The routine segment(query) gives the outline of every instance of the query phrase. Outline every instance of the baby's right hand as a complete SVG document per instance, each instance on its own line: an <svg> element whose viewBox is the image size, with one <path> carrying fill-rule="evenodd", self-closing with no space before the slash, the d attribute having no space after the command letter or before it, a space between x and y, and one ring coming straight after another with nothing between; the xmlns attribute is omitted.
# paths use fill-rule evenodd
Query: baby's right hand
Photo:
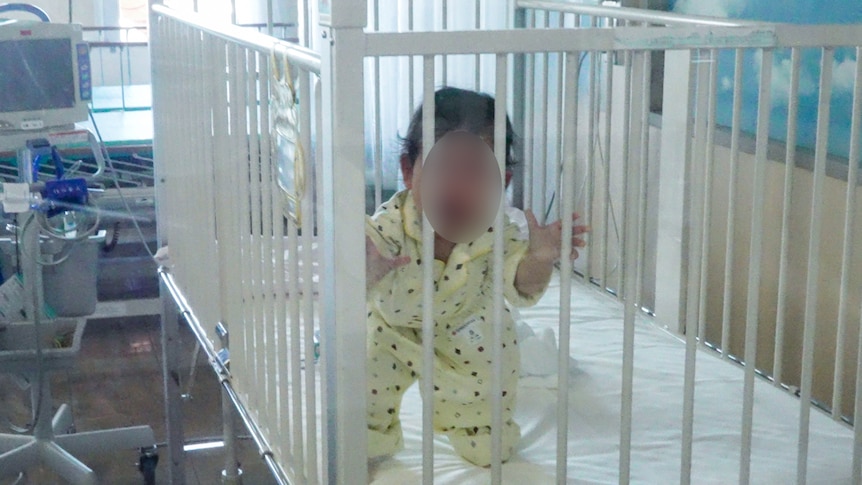
<svg viewBox="0 0 862 485"><path fill-rule="evenodd" d="M366 236L366 290L370 289L391 271L407 264L411 261L410 256L398 256L393 258L389 258L382 255L373 242L370 237Z"/></svg>

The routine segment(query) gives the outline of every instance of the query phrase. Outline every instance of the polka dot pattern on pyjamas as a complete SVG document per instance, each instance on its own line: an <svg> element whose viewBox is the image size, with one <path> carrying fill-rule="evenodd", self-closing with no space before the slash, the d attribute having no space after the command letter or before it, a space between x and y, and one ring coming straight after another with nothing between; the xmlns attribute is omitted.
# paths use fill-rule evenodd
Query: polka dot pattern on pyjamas
<svg viewBox="0 0 862 485"><path fill-rule="evenodd" d="M520 364L515 324L507 307L503 322L493 322L493 231L489 231L472 242L456 244L447 262L433 260L435 285L433 310L435 323L434 414L435 431L446 435L457 452L468 461L481 466L490 465L491 401L491 338L493 325L498 324L503 333L503 459L510 456L519 438L519 428L512 418ZM393 270L368 291L368 391L367 389L369 458L393 454L403 447L399 411L403 394L426 370L422 368L422 286L423 276L421 215L414 203L410 191L403 191L396 194L367 220L366 233L381 253L386 257L409 256L411 263ZM521 295L513 285L517 268L528 247L528 236L522 228L507 217L505 227L504 265L503 269L504 295L508 305L530 306L538 301L543 292L532 295Z"/></svg>

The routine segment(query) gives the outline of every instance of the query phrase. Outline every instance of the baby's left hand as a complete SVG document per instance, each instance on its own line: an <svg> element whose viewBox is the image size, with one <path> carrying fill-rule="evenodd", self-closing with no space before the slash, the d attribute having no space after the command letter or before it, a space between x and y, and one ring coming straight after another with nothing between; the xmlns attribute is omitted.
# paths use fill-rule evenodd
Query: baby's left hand
<svg viewBox="0 0 862 485"><path fill-rule="evenodd" d="M528 252L535 260L553 263L560 259L562 240L562 221L557 221L547 225L540 225L532 212L528 210L524 212L528 223L530 238ZM586 241L580 236L589 232L590 228L584 225L573 225L571 237L572 245L571 259L576 260L579 255L577 248L586 247ZM574 222L580 218L579 214L575 213L572 217Z"/></svg>

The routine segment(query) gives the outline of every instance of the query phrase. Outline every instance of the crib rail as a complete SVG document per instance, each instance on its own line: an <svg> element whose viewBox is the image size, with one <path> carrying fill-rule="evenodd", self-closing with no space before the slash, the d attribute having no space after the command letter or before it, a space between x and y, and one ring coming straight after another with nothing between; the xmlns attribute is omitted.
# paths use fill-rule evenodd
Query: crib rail
<svg viewBox="0 0 862 485"><path fill-rule="evenodd" d="M828 156L833 62L836 50L846 48L857 54L862 41L857 25L820 27L744 23L736 26L615 10L572 9L576 12L563 11L554 30L533 22L516 31L374 32L366 35L366 51L376 65L422 56L424 65L416 92L424 92L423 103L433 103L426 86L440 81L446 56L474 55L493 59L497 106L508 106L517 96L504 81L510 57L528 67L514 73L515 84L527 92L520 125L526 139L523 206L556 219L574 207L594 229L591 245L575 268L578 277L615 295L626 305L620 447L620 481L628 483L630 470L634 325L642 308L685 340L687 349L680 482L691 482L696 353L702 348L717 349L721 355L745 366L739 481L749 483L753 429L754 383L758 374L799 395L797 476L800 483L806 482L809 417L813 404L819 404L839 420L852 421L853 384L859 361L855 342L860 292L849 283L860 277L852 249L857 243L858 113L848 134L851 150L844 159L850 168L845 179L829 178L844 198L830 208L842 214L833 239L821 231L830 190L825 189L827 165L841 156ZM820 110L809 170L801 168L794 137L799 122L793 116L783 128L790 132L789 143L776 142L776 129L770 129L776 98L787 99L792 113L801 103L797 84L775 86L784 58L798 59L807 48L819 51L823 66L818 85ZM651 107L651 52L666 53L665 78L676 82L664 88L665 103ZM718 127L719 93L730 90L736 103L729 123ZM743 89L744 56L755 56L756 70L754 97ZM567 28L600 26L597 15L621 14L629 26L607 29ZM563 306L560 317L561 356L567 351L569 308ZM566 480L566 445L564 434L558 443L558 480ZM561 379L557 423L566 427L566 382ZM824 251L842 255L830 274L819 269ZM729 85L718 74L735 56L738 78ZM788 285L801 279L802 308L789 301ZM827 293L820 282L828 274L841 279L839 292ZM790 248L808 247L802 269L789 255ZM825 341L839 350L814 359ZM682 25L644 29L633 25L639 22ZM776 207L786 207L782 225L774 225ZM798 211L811 222L794 230ZM794 360L802 363L790 376L785 367ZM775 146L784 144L786 156L775 159ZM801 228L809 236L800 242L791 235ZM380 91L380 80L367 87L366 95ZM726 165L732 172L729 181L719 179ZM499 463L494 463L491 476L500 481ZM849 74L853 87L862 83L857 73ZM425 466L430 468L434 455L426 449ZM852 105L855 114L862 99L854 94ZM785 268L778 274L769 271L777 263ZM730 148L719 139L729 131ZM750 107L743 118L743 95ZM571 268L563 263L561 274L571 274ZM667 219L674 220L674 229L662 225ZM743 154L743 138L752 142ZM797 341L788 338L792 324ZM542 2L522 2L535 8ZM784 318L774 318L779 307Z"/></svg>
<svg viewBox="0 0 862 485"><path fill-rule="evenodd" d="M595 230L589 253L577 273L592 283L645 310L685 338L688 350L681 482L690 481L695 347L707 347L746 368L739 483L749 483L754 385L756 374L799 396L797 478L801 484L806 480L809 418L812 406L828 411L836 420L851 423L859 408L859 285L860 269L854 248L859 246L858 218L860 73L858 28L814 27L747 24L757 32L773 31L774 39L755 49L714 45L683 52L672 46L651 50L665 53L664 81L683 79L663 88L666 102L650 107L652 57L641 51L591 51L581 59L589 62L580 73L584 102L578 170L584 177L579 203ZM563 114L563 62L538 52L526 57L526 144L525 205L545 206L549 179L554 193L559 174L545 173L547 167L561 162L558 157L566 142L542 134L559 132ZM551 2L518 2L526 10L520 17L524 28L613 25L612 10L564 6ZM620 476L626 481L631 375L630 369L625 372ZM836 106L849 129L839 135L847 144L841 154L830 140ZM800 129L799 106L811 102L812 90L816 95L816 124ZM656 16L629 11L623 24L661 24ZM734 105L724 120L717 112L722 91L731 91ZM631 333L626 334L624 370L631 368ZM623 161L618 168L613 161L614 137ZM615 112L623 134L616 138L611 123ZM798 148L805 130L817 134L807 140L808 148ZM800 91L800 77L810 85L808 97ZM859 457L856 451L853 475L859 481ZM667 221L682 223L676 230L667 231ZM753 56L755 75L745 74ZM812 59L819 58L819 69L811 72ZM622 73L624 88L614 89ZM836 105L837 95L849 101ZM631 222L633 213L644 222Z"/></svg>
<svg viewBox="0 0 862 485"><path fill-rule="evenodd" d="M316 216L315 166L312 140L315 135L316 86L322 64L317 53L247 29L214 24L192 14L155 6L153 27L155 158L158 168L159 224L170 249L170 263L160 270L173 296L206 348L218 352L214 367L259 445L280 483L318 483L321 479L321 424L317 420L321 406L316 349Z"/></svg>
<svg viewBox="0 0 862 485"><path fill-rule="evenodd" d="M624 8L601 5L580 4L557 0L517 0L516 9L547 12L565 13L614 21L619 24L630 23L649 26L679 26L694 25L708 27L734 27L763 25L763 22L755 22L733 19L725 19L692 15L685 15L662 11L631 8Z"/></svg>
<svg viewBox="0 0 862 485"><path fill-rule="evenodd" d="M516 204L536 212L543 223L561 219L564 233L571 230L570 212L577 211L593 229L589 246L574 264L567 257L571 241L561 241L560 369L568 366L571 285L582 282L618 299L625 307L620 415L619 481L631 480L635 328L645 312L685 341L686 357L680 435L680 483L692 482L698 352L709 352L745 367L739 458L739 483L750 482L755 384L758 375L799 396L797 482L807 482L809 417L817 402L837 420L851 425L862 410L862 336L859 331L862 271L857 252L860 240L858 188L862 110L862 67L842 64L862 52L859 26L796 26L729 21L538 1L517 1L514 30L392 32L381 28L380 2L373 2L372 28L365 32L365 1L333 5L322 56L260 36L158 8L154 42L157 161L165 173L161 221L171 247L171 280L208 340L221 342L213 329L220 322L230 330L230 372L226 377L283 481L347 483L365 474L365 437L362 418L348 414L363 407L364 366L359 364L364 344L364 260L359 242L363 220L360 180L367 179L377 205L387 187L385 137L421 101L430 113L436 86L450 83L495 94L495 154L504 161L505 112L510 111L523 138L521 188L508 195ZM269 96L274 90L270 60L273 50L282 53L299 75L300 148L308 155L319 139L320 157L314 164L280 166L273 152ZM558 379L556 477L559 484L568 481L568 376L562 371ZM433 483L433 372L423 376L423 482ZM501 484L501 398L493 399L491 482ZM423 341L433 341L433 272L426 264L423 285ZM314 230L322 231L322 309L313 305ZM491 334L492 395L501 396L502 332ZM838 90L849 108L846 152L829 142L840 108ZM387 69L397 70L398 97L406 97L411 109L387 108ZM312 353L316 313L320 313L325 368L315 371ZM862 427L856 426L852 474L858 482L862 468ZM495 222L494 262L500 268L503 247L502 214ZM813 92L816 102L814 126L804 125L798 115ZM653 82L655 53L664 53L662 98ZM503 316L502 278L495 274L494 315ZM423 118L425 154L433 143L433 116ZM430 224L425 220L425 260L433 259ZM424 365L433 364L434 348L425 345ZM481 2L476 2L476 29L483 27ZM821 66L806 79L804 60ZM324 383L322 407L316 389L319 374ZM787 123L774 121L786 105ZM473 66L466 77L458 72L463 65ZM414 30L411 2L407 29ZM315 409L328 416L318 424ZM318 72L325 85L314 88Z"/></svg>

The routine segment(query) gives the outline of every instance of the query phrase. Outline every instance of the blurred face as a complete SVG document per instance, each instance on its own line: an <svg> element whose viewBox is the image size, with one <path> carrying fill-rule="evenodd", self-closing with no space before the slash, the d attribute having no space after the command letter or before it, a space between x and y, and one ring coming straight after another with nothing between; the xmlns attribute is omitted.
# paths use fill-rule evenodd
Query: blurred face
<svg viewBox="0 0 862 485"><path fill-rule="evenodd" d="M424 211L436 233L445 239L457 243L473 241L491 227L499 207L502 188L499 165L489 145L483 138L465 131L453 131L442 137L431 150L423 166L419 160L413 166L412 173L404 173L408 188L412 189L414 201L419 209Z"/></svg>

